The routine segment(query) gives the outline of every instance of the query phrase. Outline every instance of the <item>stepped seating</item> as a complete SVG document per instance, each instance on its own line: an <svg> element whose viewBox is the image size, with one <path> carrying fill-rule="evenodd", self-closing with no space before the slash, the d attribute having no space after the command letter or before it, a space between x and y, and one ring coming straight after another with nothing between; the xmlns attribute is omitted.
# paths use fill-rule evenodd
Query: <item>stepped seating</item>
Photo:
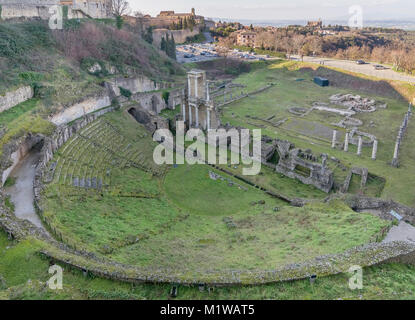
<svg viewBox="0 0 415 320"><path fill-rule="evenodd" d="M98 119L86 127L81 130L65 143L55 155L53 161L54 172L52 176L53 182L63 185L91 189L100 189L109 186L111 182L111 173L113 168L136 167L156 175L161 175L165 173L166 168L158 166L153 162L152 154L143 152L144 149L140 147L140 143L134 142L124 136L110 123L102 119ZM149 142L143 140L143 144Z"/></svg>

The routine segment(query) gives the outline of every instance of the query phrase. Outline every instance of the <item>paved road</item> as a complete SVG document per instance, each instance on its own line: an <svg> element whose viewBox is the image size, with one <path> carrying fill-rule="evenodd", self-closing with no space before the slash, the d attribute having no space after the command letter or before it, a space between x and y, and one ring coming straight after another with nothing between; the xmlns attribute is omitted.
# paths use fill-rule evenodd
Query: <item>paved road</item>
<svg viewBox="0 0 415 320"><path fill-rule="evenodd" d="M37 214L34 207L34 200L33 183L35 175L35 169L40 157L40 153L33 152L23 159L17 167L13 171L11 175L16 179L15 184L11 187L5 189L6 194L10 195L11 200L15 207L15 214L19 219L28 220L38 227L44 229L40 219Z"/></svg>
<svg viewBox="0 0 415 320"><path fill-rule="evenodd" d="M383 79L393 80L397 80L409 82L415 84L415 77L396 72L386 65L387 70L374 70L374 64L368 63L363 65L359 65L354 61L343 60L339 60L328 58L312 57L308 57L304 57L304 62L311 62L319 64L323 64L326 66L340 68L345 70L363 74ZM300 61L300 57L295 55L291 57Z"/></svg>

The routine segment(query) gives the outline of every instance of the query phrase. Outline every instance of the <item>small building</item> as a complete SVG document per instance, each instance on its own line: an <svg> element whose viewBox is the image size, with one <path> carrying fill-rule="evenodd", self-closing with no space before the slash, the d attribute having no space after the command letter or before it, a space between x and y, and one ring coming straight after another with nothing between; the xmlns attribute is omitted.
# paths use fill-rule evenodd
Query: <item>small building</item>
<svg viewBox="0 0 415 320"><path fill-rule="evenodd" d="M256 32L252 31L242 31L237 34L237 43L239 46L243 46L254 47L256 42L256 36L257 36Z"/></svg>
<svg viewBox="0 0 415 320"><path fill-rule="evenodd" d="M321 19L317 20L319 21L308 21L307 23L307 27L315 29L322 29L323 27L323 23Z"/></svg>

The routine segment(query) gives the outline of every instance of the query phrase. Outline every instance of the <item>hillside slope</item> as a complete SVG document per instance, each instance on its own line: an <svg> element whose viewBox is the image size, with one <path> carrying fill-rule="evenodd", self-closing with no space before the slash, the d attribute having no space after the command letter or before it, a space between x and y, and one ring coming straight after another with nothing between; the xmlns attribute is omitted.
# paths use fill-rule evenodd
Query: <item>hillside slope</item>
<svg viewBox="0 0 415 320"><path fill-rule="evenodd" d="M48 113L54 111L49 109L56 104L67 105L77 101L80 97L95 94L101 91L103 80L116 76L131 77L135 75L144 75L155 81L172 81L176 75L184 73L179 65L153 46L142 40L139 34L125 30L120 30L96 21L88 20L86 21L69 21L63 30L49 30L47 22L35 21L29 21L18 23L0 23L0 95L23 85L32 85L38 98L43 99ZM99 71L90 68L97 64L101 67Z"/></svg>

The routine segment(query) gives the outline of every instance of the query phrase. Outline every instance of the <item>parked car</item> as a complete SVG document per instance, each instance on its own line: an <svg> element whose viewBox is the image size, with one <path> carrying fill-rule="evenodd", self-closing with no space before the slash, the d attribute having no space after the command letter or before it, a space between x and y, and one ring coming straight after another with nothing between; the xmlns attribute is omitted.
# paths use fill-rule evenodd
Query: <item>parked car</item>
<svg viewBox="0 0 415 320"><path fill-rule="evenodd" d="M356 63L360 65L366 64L367 63L363 60L357 60Z"/></svg>
<svg viewBox="0 0 415 320"><path fill-rule="evenodd" d="M381 65L374 65L374 68L377 70L383 70L387 69L387 68Z"/></svg>

